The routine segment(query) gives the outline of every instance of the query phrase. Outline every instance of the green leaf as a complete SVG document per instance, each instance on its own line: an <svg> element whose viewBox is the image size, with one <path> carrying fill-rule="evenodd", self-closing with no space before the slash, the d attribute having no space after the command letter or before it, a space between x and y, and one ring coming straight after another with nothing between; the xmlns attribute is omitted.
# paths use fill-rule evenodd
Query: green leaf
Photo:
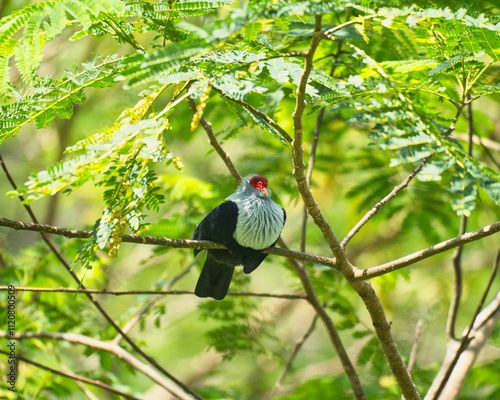
<svg viewBox="0 0 500 400"><path fill-rule="evenodd" d="M245 27L243 31L243 35L245 40L248 41L252 41L256 39L257 35L261 32L262 28L262 23L260 22L253 22Z"/></svg>
<svg viewBox="0 0 500 400"><path fill-rule="evenodd" d="M277 130L266 121L264 119L248 110L246 110L251 117L262 129L267 131L269 132L284 145L288 145L288 143Z"/></svg>
<svg viewBox="0 0 500 400"><path fill-rule="evenodd" d="M459 175L452 177L449 190L451 193L460 195L460 199L452 199L451 202L452 208L459 216L462 215L469 217L472 210L474 210L476 205L477 189L473 177L464 170L459 168Z"/></svg>
<svg viewBox="0 0 500 400"><path fill-rule="evenodd" d="M50 125L50 124L55 116L55 115L54 111L50 110L42 113L36 117L35 121L35 125L37 129L41 129L45 128Z"/></svg>
<svg viewBox="0 0 500 400"><path fill-rule="evenodd" d="M60 117L64 119L70 119L73 114L73 104L69 99L67 100L58 102L58 103L54 105L54 109L55 111L59 116Z"/></svg>
<svg viewBox="0 0 500 400"><path fill-rule="evenodd" d="M285 61L281 58L273 58L273 59L265 61L265 64L272 78L276 80L277 82L281 84L285 83L289 81L289 73L285 67Z"/></svg>

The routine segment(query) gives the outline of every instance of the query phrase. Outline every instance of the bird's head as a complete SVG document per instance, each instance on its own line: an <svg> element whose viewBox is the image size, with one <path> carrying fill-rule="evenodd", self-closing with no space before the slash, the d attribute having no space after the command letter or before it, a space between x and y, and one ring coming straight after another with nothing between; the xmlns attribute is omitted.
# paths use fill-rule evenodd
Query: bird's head
<svg viewBox="0 0 500 400"><path fill-rule="evenodd" d="M251 175L244 178L238 187L238 188L233 194L226 198L226 200L239 201L245 201L248 199L255 199L255 197L266 200L267 203L268 199L270 202L271 191L268 187L268 180L264 176L260 175Z"/></svg>
<svg viewBox="0 0 500 400"><path fill-rule="evenodd" d="M268 181L264 176L260 175L254 175L248 178L248 184L257 191L256 194L260 197L266 197L270 196L270 190L268 190Z"/></svg>

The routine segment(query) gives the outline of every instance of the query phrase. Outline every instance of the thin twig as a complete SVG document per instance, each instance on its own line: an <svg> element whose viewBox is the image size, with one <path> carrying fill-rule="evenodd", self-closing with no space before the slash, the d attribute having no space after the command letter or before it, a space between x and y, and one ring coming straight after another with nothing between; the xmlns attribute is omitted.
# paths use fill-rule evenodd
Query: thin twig
<svg viewBox="0 0 500 400"><path fill-rule="evenodd" d="M463 245L459 245L455 250L452 257L452 261L454 274L454 280L452 296L450 304L446 327L446 332L449 340L456 340L455 330L463 289L462 259L463 249ZM473 145L473 135L474 131L473 126L473 120L472 105L469 101L466 108L467 115L468 154L472 157ZM459 232L459 235L462 235L466 232L468 219L464 212L461 217ZM470 100L470 94L466 97ZM462 198L466 195L462 192Z"/></svg>
<svg viewBox="0 0 500 400"><path fill-rule="evenodd" d="M408 186L408 185L413 179L422 169L429 161L434 154L431 154L424 158L416 168L404 179L402 183L394 187L392 191L380 201L369 211L364 215L361 219L351 230L344 238L341 243L343 249L347 244L360 230L377 212L391 200L402 190Z"/></svg>
<svg viewBox="0 0 500 400"><path fill-rule="evenodd" d="M481 146L485 149L487 149L495 151L500 152L500 144L496 141L486 138L481 137L477 135L473 135L473 143ZM455 133L457 132L453 133L453 138L460 141L464 141L468 142L469 138L468 134L464 133Z"/></svg>
<svg viewBox="0 0 500 400"><path fill-rule="evenodd" d="M90 400L100 400L100 399L96 397L92 391L82 382L81 382L77 380L75 382L77 385L88 398ZM71 373L73 372L66 366L61 357L58 353L54 351L55 349L56 348L52 348L51 354L57 359L59 367L60 367L62 372Z"/></svg>
<svg viewBox="0 0 500 400"><path fill-rule="evenodd" d="M444 241L432 246L393 261L363 270L356 270L353 277L353 281L366 280L382 275L418 262L425 259L463 244L478 240L496 233L500 231L500 221L497 222L482 228L448 240Z"/></svg>
<svg viewBox="0 0 500 400"><path fill-rule="evenodd" d="M19 360L37 367L50 372L54 374L69 378L75 381L78 381L93 385L101 388L125 398L133 400L140 400L139 398L118 390L107 384L102 382L79 375L68 372L59 371L26 358L24 356L16 355L16 358ZM0 349L0 354L9 355L6 351Z"/></svg>
<svg viewBox="0 0 500 400"><path fill-rule="evenodd" d="M347 22L337 25L334 27L329 29L323 33L324 37L331 40L336 41L340 39L339 37L336 37L332 34L348 26L358 23L358 24L361 22L360 19L369 19L378 16L375 14L371 16L366 16L347 21Z"/></svg>
<svg viewBox="0 0 500 400"><path fill-rule="evenodd" d="M462 293L463 290L462 263L463 243L454 249L455 250L452 256L452 260L454 275L454 281L453 285L452 298L450 302L449 310L446 327L446 333L449 340L455 340L456 338L455 331L457 318L459 310ZM463 235L466 231L467 225L467 217L463 214L461 218L459 231L459 235Z"/></svg>
<svg viewBox="0 0 500 400"><path fill-rule="evenodd" d="M200 123L202 127L206 132L209 138L209 142L215 150L225 164L231 174L235 180L239 184L242 180L242 178L238 171L230 159L229 154L224 151L217 140L214 132L213 131L211 123L207 122L203 115L200 120ZM195 101L191 97L187 97L187 101L192 112L195 114L197 109Z"/></svg>
<svg viewBox="0 0 500 400"><path fill-rule="evenodd" d="M421 329L423 324L423 320L421 319L416 323L414 342L411 350L409 359L408 364L408 371L411 376L415 364L419 345L419 342L421 334Z"/></svg>
<svg viewBox="0 0 500 400"><path fill-rule="evenodd" d="M305 267L295 259L289 259L289 261L300 280L307 295L307 299L323 323L326 329L332 343L335 348L341 362L343 368L351 383L356 399L366 399L357 372L348 355L333 321L318 298L309 276ZM286 245L281 239L277 242L281 247L286 247Z"/></svg>
<svg viewBox="0 0 500 400"><path fill-rule="evenodd" d="M199 260L202 256L202 253L199 253L189 265L185 268L170 281L165 290L164 293L158 293L156 292L154 297L149 299L142 307L122 328L123 332L127 333L140 321L144 314L145 314L165 296L168 292L172 292L172 288L180 279L186 275ZM112 341L112 342L118 344L122 340L122 336L118 333Z"/></svg>
<svg viewBox="0 0 500 400"><path fill-rule="evenodd" d="M203 398L199 396L186 385L180 381L162 367L157 361L140 349L140 347L126 335L95 298L89 293L85 293L88 298L101 314L113 327L116 331L122 335L129 345L159 371L178 385L182 390L176 388L174 394L178 396L182 399L188 399L191 397L187 393L193 396L199 400L203 400ZM40 232L41 237L64 267L81 289L87 289L80 280L61 254L55 247L44 232ZM0 156L0 163L6 175L6 176L14 190L17 190L17 186L11 176L1 155ZM39 223L31 208L28 204L23 204L26 210L35 224ZM24 201L23 197L19 196L20 202Z"/></svg>
<svg viewBox="0 0 500 400"><path fill-rule="evenodd" d="M48 288L26 287L15 287L16 291L34 292L63 293L89 293L101 295L114 295L118 296L123 295L185 295L193 295L194 291L172 290L129 290L131 291L123 290L89 289L67 288ZM248 296L261 297L276 298L294 300L306 299L305 294L284 294L262 293L247 292L239 291L235 292L229 291L226 295L235 296ZM0 286L0 291L10 290L8 286Z"/></svg>
<svg viewBox="0 0 500 400"><path fill-rule="evenodd" d="M430 160L436 153L432 153L425 157L415 169L404 179L402 183L394 187L392 191L379 202L369 211L363 216L360 220L351 230L342 241L341 245L343 249L347 244L372 217L384 206L391 200L402 190L405 188ZM456 122L460 115L464 105L456 105L457 111L448 129L443 133L443 137L448 137L454 130L456 126Z"/></svg>
<svg viewBox="0 0 500 400"><path fill-rule="evenodd" d="M273 388L268 395L267 399L271 399L276 391L281 387L287 374L290 371L294 361L303 346L307 340L311 335L314 332L319 315L316 313L308 329L304 335L297 341L295 347L279 377L276 383Z"/></svg>

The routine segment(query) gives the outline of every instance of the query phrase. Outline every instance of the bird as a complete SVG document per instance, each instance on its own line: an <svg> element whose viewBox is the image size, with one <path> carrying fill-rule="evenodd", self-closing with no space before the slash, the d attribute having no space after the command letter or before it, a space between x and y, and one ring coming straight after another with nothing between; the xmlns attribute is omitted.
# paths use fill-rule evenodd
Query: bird
<svg viewBox="0 0 500 400"><path fill-rule="evenodd" d="M272 200L267 178L261 175L251 175L244 178L234 193L227 197L225 201L212 210L196 227L192 236L193 240L208 240L223 244L228 249L208 249L205 262L195 288L195 295L201 298L210 297L221 301L226 295L236 266L242 265L244 273L249 274L259 266L267 256L262 250L274 246L278 240L285 224L286 218L286 211ZM202 250L194 249L195 256Z"/></svg>

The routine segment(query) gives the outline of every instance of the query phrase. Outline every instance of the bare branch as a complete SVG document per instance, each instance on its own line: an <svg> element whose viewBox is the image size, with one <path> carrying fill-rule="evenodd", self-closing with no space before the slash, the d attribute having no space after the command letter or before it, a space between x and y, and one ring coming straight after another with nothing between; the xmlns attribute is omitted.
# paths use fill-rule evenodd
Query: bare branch
<svg viewBox="0 0 500 400"><path fill-rule="evenodd" d="M396 260L383 264L363 270L357 269L354 274L353 281L366 280L382 275L418 262L425 259L463 244L478 240L496 233L500 230L500 221L497 222L482 228L448 240L411 254Z"/></svg>
<svg viewBox="0 0 500 400"><path fill-rule="evenodd" d="M172 290L129 290L131 291L123 290L92 289L58 288L47 288L25 287L15 287L15 291L36 292L70 293L89 293L103 295L113 295L117 296L124 295L193 295L194 291ZM306 299L306 295L302 294L279 294L265 293L243 292L232 292L230 291L226 294L233 296L248 296L261 297L276 298L292 300L302 300ZM9 290L9 286L0 286L0 291L4 291Z"/></svg>
<svg viewBox="0 0 500 400"><path fill-rule="evenodd" d="M130 319L126 323L123 328L123 332L127 333L140 321L142 316L150 309L162 299L166 293L155 293L156 295L148 300L136 314ZM169 281L169 283L165 292L172 291L172 287L183 277L189 272L194 265L199 261L202 256L202 253L199 253L186 268ZM118 333L112 341L112 342L118 344L122 340L122 336Z"/></svg>
<svg viewBox="0 0 500 400"><path fill-rule="evenodd" d="M356 399L366 399L357 372L348 355L336 328L332 320L319 300L307 272L306 268L297 261L293 259L288 259L301 282L307 294L307 299L323 323L326 329L332 343L335 348L345 372L350 380ZM281 247L286 247L286 244L280 239L278 243Z"/></svg>
<svg viewBox="0 0 500 400"><path fill-rule="evenodd" d="M351 230L344 238L341 243L343 249L347 244L372 217L384 206L391 200L402 190L408 186L408 185L413 179L429 161L434 154L431 154L424 158L418 166L404 179L402 183L394 187L392 191L385 197L380 201L368 212L361 219Z"/></svg>
<svg viewBox="0 0 500 400"><path fill-rule="evenodd" d="M446 332L449 340L453 340L456 339L455 331L457 318L458 315L463 288L462 279L463 281L462 266L462 261L463 245L459 245L455 250L452 257L454 276L454 282L451 302L450 303L446 327ZM473 122L472 105L469 101L467 105L467 114L468 154L472 156L473 146ZM462 214L460 224L459 236L465 234L467 227L468 217L464 214ZM470 95L467 95L468 100L470 100ZM463 192L462 197L466 195Z"/></svg>
<svg viewBox="0 0 500 400"><path fill-rule="evenodd" d="M122 237L122 243L132 243L165 246L176 248L205 249L225 249L223 245L218 243L204 240L178 239L172 239L164 237L148 236L144 236L132 234L127 234ZM29 223L0 218L0 226L3 226L18 230L25 230L49 233L62 236L69 238L79 238L84 239L90 237L92 231L84 231L67 229L54 226L35 223ZM281 248L270 248L262 251L265 253L305 261L336 268L336 263L335 259Z"/></svg>
<svg viewBox="0 0 500 400"><path fill-rule="evenodd" d="M411 351L408 363L408 371L410 375L411 375L415 363L418 350L420 337L421 333L421 329L423 324L423 320L421 319L416 323L414 342Z"/></svg>
<svg viewBox="0 0 500 400"><path fill-rule="evenodd" d="M292 115L294 124L294 138L292 144L292 151L293 171L297 184L298 189L306 207L314 222L319 227L338 262L341 270L349 267L348 263L345 255L335 234L319 208L313 196L307 181L303 153L303 128L302 117L307 104L306 99L306 88L308 79L313 66L313 60L314 54L322 38L321 29L321 17L317 16L315 30L309 49L308 54L305 59L305 65L297 91L296 107Z"/></svg>
<svg viewBox="0 0 500 400"><path fill-rule="evenodd" d="M141 400L136 397L124 392L120 391L105 383L79 375L67 372L56 370L49 367L28 359L23 356L16 355L16 359L35 366L50 372L54 374L66 377L76 381L87 383L104 389L110 392L117 394L122 397L133 400ZM6 351L0 349L0 353L2 354L9 355Z"/></svg>
<svg viewBox="0 0 500 400"><path fill-rule="evenodd" d="M468 327L457 348L451 362L446 364L446 371L443 375L439 385L433 396L434 399L438 399L445 388L448 384L451 376L458 364L458 362L462 354L469 346L474 337L471 333L476 325L477 319L485 302L494 280L500 263L500 251L499 249L490 276L490 278L487 284L480 301ZM450 385L451 386L455 386L459 385L459 388L463 385L463 380ZM458 393L459 389L452 389ZM463 365L459 367L463 370ZM462 376L465 379L466 374ZM478 351L474 354L477 355ZM472 364L468 367L472 366Z"/></svg>
<svg viewBox="0 0 500 400"><path fill-rule="evenodd" d="M315 29L299 86L297 92L296 108L293 114L294 126L294 139L292 147L293 169L299 192L309 213L318 227L320 228L338 263L338 267L353 288L362 299L369 313L378 338L388 363L406 399L419 399L419 395L403 362L390 331L390 325L378 298L370 284L366 282L356 282L352 279L355 273L355 269L348 261L341 245L328 222L324 217L313 197L304 172L305 167L303 159L302 137L303 133L302 116L306 105L305 92L309 74L313 67L313 55L322 37L321 30L321 17L316 17ZM364 396L363 391L356 396Z"/></svg>
<svg viewBox="0 0 500 400"><path fill-rule="evenodd" d="M500 152L500 143L490 139L478 136L479 135L474 135L472 139L474 144L479 145L485 148L496 151ZM467 141L470 139L469 138L468 134L464 133L454 133L453 138L460 141Z"/></svg>
<svg viewBox="0 0 500 400"><path fill-rule="evenodd" d="M323 36L328 39L335 41L339 40L340 39L332 34L346 27L357 23L359 24L362 20L363 19L367 19L375 17L377 15L372 15L374 16L362 17L353 19L329 29L323 33Z"/></svg>
<svg viewBox="0 0 500 400"><path fill-rule="evenodd" d="M37 332L16 332L13 336L7 331L0 330L0 338L9 338L9 340L24 340L38 338L65 341L82 345L107 352L113 354L128 364L148 377L174 395L182 399L194 399L188 395L181 389L167 380L151 367L138 359L118 345L96 339L80 334L52 332L43 331Z"/></svg>
<svg viewBox="0 0 500 400"><path fill-rule="evenodd" d="M203 115L200 120L200 123L207 134L209 139L209 142L215 150L225 164L231 174L237 183L239 183L243 180L241 176L232 162L229 156L229 154L224 151L217 140L214 132L213 131L211 123L207 122ZM192 98L188 97L187 100L190 108L193 113L196 113L196 103Z"/></svg>

